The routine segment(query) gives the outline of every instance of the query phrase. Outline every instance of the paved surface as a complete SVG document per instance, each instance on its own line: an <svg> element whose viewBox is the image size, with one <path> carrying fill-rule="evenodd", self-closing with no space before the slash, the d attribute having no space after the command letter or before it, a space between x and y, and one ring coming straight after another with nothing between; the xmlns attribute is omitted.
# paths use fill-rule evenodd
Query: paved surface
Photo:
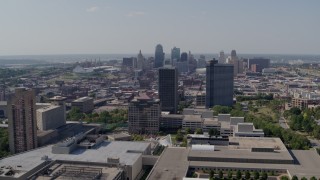
<svg viewBox="0 0 320 180"><path fill-rule="evenodd" d="M289 129L289 127L284 117L282 115L279 119L279 124L282 128L287 129Z"/></svg>

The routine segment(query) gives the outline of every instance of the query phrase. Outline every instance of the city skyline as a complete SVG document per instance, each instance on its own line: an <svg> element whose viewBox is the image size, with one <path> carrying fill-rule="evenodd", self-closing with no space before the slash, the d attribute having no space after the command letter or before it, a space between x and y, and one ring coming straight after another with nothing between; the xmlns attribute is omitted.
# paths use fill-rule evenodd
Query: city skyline
<svg viewBox="0 0 320 180"><path fill-rule="evenodd" d="M217 53L222 50L227 53L234 49L241 53L262 54L319 54L319 45L320 37L316 35L320 28L316 18L320 16L318 9L320 2L315 0L306 2L293 0L259 2L250 0L242 1L201 1L187 0L167 1L157 4L151 1L142 0L137 2L127 1L41 1L32 0L27 2L15 0L11 1L1 1L0 6L0 20L2 24L0 31L1 36L0 51L0 56L13 55L81 54L110 54L137 53L140 49L146 54L153 54L156 45L161 44L165 53L169 54L171 49L175 46L180 48L182 52L190 50L194 53Z"/></svg>

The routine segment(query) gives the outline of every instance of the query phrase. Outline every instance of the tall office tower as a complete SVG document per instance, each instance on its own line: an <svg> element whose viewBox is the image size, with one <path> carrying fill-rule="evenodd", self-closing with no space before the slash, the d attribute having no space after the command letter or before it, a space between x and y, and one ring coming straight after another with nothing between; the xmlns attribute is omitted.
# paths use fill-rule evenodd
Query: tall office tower
<svg viewBox="0 0 320 180"><path fill-rule="evenodd" d="M250 58L252 59L248 59L248 69L249 69L254 72L263 72L261 71L265 68L269 68L270 66L270 59L260 58Z"/></svg>
<svg viewBox="0 0 320 180"><path fill-rule="evenodd" d="M234 68L233 70L233 65L229 64L218 64L217 60L214 59L210 61L209 62L206 67L206 108L210 108L216 105L228 106L232 106L233 104L233 74Z"/></svg>
<svg viewBox="0 0 320 180"><path fill-rule="evenodd" d="M236 50L232 50L231 53L231 58L233 59L237 58Z"/></svg>
<svg viewBox="0 0 320 180"><path fill-rule="evenodd" d="M159 98L161 102L162 111L169 111L169 112L174 114L177 112L178 100L178 73L177 69L172 67L167 67L169 68L160 68L159 71L159 79L158 83L159 93Z"/></svg>
<svg viewBox="0 0 320 180"><path fill-rule="evenodd" d="M131 57L129 58L123 58L122 66L124 66L132 68L136 68L137 66L137 58Z"/></svg>
<svg viewBox="0 0 320 180"><path fill-rule="evenodd" d="M188 54L186 52L182 52L184 53L181 53L181 56L180 61L183 62L188 61Z"/></svg>
<svg viewBox="0 0 320 180"><path fill-rule="evenodd" d="M128 108L129 133L140 134L155 134L159 132L160 116L161 115L160 100L158 99L152 99L146 95L144 94L143 94L138 97L134 99L129 103Z"/></svg>
<svg viewBox="0 0 320 180"><path fill-rule="evenodd" d="M141 70L145 69L145 60L141 52L141 50L140 50L138 55L137 58L137 69Z"/></svg>
<svg viewBox="0 0 320 180"><path fill-rule="evenodd" d="M237 59L237 58L233 60L234 70L234 76L237 76L237 74L242 74L243 72L244 67L243 66L243 60L241 59Z"/></svg>
<svg viewBox="0 0 320 180"><path fill-rule="evenodd" d="M226 62L226 60L225 56L224 51L220 51L219 56L219 60L218 60L220 64L225 64Z"/></svg>
<svg viewBox="0 0 320 180"><path fill-rule="evenodd" d="M33 90L24 88L17 88L14 93L9 99L7 104L9 124L9 141L10 149L11 153L18 153L33 149L37 147L37 135L36 118L35 111L36 113L35 102L35 95Z"/></svg>
<svg viewBox="0 0 320 180"><path fill-rule="evenodd" d="M205 68L206 66L206 59L204 55L200 55L200 58L198 59L197 68Z"/></svg>
<svg viewBox="0 0 320 180"><path fill-rule="evenodd" d="M157 68L161 67L163 66L164 58L165 53L163 52L163 48L161 44L159 44L156 46L155 53L155 60L154 67Z"/></svg>
<svg viewBox="0 0 320 180"><path fill-rule="evenodd" d="M192 53L190 52L192 51L189 51L188 60L188 64L189 72L194 72L196 70L197 66L197 62L194 57Z"/></svg>
<svg viewBox="0 0 320 180"><path fill-rule="evenodd" d="M180 48L173 47L175 48L171 49L171 60L174 61L175 59L175 63L176 62L180 60Z"/></svg>

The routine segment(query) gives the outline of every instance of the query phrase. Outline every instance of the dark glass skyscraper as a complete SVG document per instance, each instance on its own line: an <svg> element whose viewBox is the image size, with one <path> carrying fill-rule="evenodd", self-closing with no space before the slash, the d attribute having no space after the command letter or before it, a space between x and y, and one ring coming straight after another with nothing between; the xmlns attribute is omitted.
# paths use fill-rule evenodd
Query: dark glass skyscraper
<svg viewBox="0 0 320 180"><path fill-rule="evenodd" d="M167 67L168 68L160 68L159 71L159 98L161 102L162 111L168 111L171 113L175 113L177 112L178 100L178 72L176 68L170 67L171 68Z"/></svg>
<svg viewBox="0 0 320 180"><path fill-rule="evenodd" d="M206 108L210 108L216 105L228 106L232 106L233 104L233 74L234 68L233 70L233 65L227 64L218 64L217 60L214 59L210 61L209 62L206 67Z"/></svg>
<svg viewBox="0 0 320 180"><path fill-rule="evenodd" d="M183 62L187 62L188 60L188 54L185 52L184 51L181 55L180 61Z"/></svg>
<svg viewBox="0 0 320 180"><path fill-rule="evenodd" d="M157 68L162 67L164 62L164 55L165 55L163 51L163 48L161 44L159 44L156 46L155 55L155 60L154 67Z"/></svg>

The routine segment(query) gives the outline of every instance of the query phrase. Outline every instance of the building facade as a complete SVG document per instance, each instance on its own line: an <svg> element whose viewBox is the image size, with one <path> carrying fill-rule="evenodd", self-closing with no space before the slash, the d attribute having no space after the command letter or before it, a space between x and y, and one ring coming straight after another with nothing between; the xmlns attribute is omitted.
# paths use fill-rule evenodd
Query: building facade
<svg viewBox="0 0 320 180"><path fill-rule="evenodd" d="M206 68L206 108L210 108L216 105L228 106L232 106L233 102L233 72L234 70L233 65L227 64L218 64L218 61L214 59L214 60L210 61Z"/></svg>
<svg viewBox="0 0 320 180"><path fill-rule="evenodd" d="M15 90L15 94L10 97L7 105L8 107L9 131L9 141L10 149L11 153L18 153L26 151L33 149L37 147L37 134L35 109L35 98L34 91L29 89L19 88Z"/></svg>
<svg viewBox="0 0 320 180"><path fill-rule="evenodd" d="M164 59L164 55L165 55L163 51L163 48L161 44L159 44L156 46L155 53L155 58L154 67L157 68L162 67L163 65Z"/></svg>
<svg viewBox="0 0 320 180"><path fill-rule="evenodd" d="M77 99L73 101L72 100L71 106L75 108L79 108L81 112L86 113L90 112L94 109L94 105L93 98L89 97L82 97L78 99Z"/></svg>
<svg viewBox="0 0 320 180"><path fill-rule="evenodd" d="M37 124L38 129L42 131L50 130L51 129L55 129L61 126L66 124L65 107L63 106L52 105L47 107L41 108L36 110Z"/></svg>
<svg viewBox="0 0 320 180"><path fill-rule="evenodd" d="M145 95L147 97L140 97L136 98L129 103L128 108L129 133L138 134L155 134L159 132L160 122L160 117L161 111L160 104L160 100L156 99L152 99L148 97Z"/></svg>
<svg viewBox="0 0 320 180"><path fill-rule="evenodd" d="M164 111L169 111L169 112L174 114L177 112L178 100L178 72L176 68L172 68L167 67L169 68L160 68L159 71L159 79L158 83L159 93L159 98L161 102L161 110Z"/></svg>
<svg viewBox="0 0 320 180"><path fill-rule="evenodd" d="M174 47L175 48L171 49L171 60L181 61L180 60L180 48Z"/></svg>
<svg viewBox="0 0 320 180"><path fill-rule="evenodd" d="M271 67L270 66L270 59L260 58L250 58L252 59L248 59L248 69L249 69L254 72L262 72L263 69Z"/></svg>

